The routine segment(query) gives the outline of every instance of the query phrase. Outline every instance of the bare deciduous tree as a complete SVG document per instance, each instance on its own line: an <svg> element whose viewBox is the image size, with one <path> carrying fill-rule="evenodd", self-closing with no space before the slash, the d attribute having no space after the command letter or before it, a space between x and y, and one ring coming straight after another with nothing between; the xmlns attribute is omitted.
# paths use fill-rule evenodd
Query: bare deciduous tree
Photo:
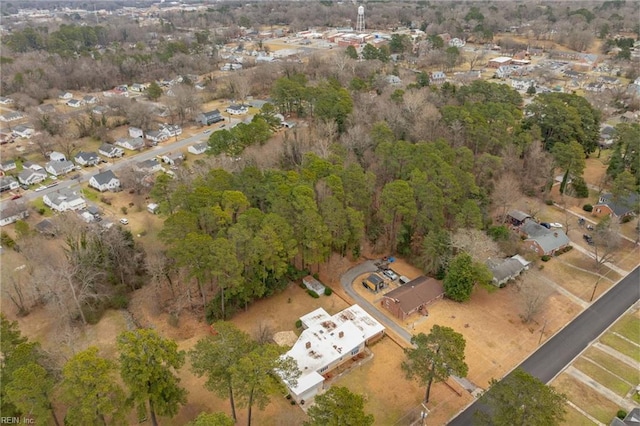
<svg viewBox="0 0 640 426"><path fill-rule="evenodd" d="M517 281L517 287L519 298L520 312L520 317L524 323L529 323L543 308L551 292L549 288L533 278L530 274L525 274Z"/></svg>
<svg viewBox="0 0 640 426"><path fill-rule="evenodd" d="M592 237L593 241L592 250L593 256L597 270L599 271L605 263L611 262L614 258L616 253L620 247L622 238L619 233L620 229L619 223L611 218L610 215L604 218L597 224Z"/></svg>
<svg viewBox="0 0 640 426"><path fill-rule="evenodd" d="M519 201L522 197L518 180L516 176L509 173L506 173L500 177L495 185L492 198L496 207L500 209L501 221L503 224L506 220L506 214L508 209Z"/></svg>

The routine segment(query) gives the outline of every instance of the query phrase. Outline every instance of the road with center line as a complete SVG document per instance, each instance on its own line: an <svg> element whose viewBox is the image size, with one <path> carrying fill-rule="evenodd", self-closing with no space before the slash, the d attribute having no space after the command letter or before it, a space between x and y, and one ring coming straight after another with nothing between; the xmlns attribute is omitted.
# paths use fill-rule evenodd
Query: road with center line
<svg viewBox="0 0 640 426"><path fill-rule="evenodd" d="M565 367L619 318L635 303L640 299L640 268L637 267L576 318L548 341L520 365L522 369L545 383L549 382L561 372ZM486 408L476 400L447 424L451 426L468 426L473 424L473 416L476 411Z"/></svg>

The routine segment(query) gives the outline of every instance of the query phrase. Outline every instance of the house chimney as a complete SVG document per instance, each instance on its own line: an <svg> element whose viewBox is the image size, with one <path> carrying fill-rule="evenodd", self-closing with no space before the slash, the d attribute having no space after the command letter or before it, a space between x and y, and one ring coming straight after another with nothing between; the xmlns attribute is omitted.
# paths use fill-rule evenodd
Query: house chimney
<svg viewBox="0 0 640 426"><path fill-rule="evenodd" d="M339 333L339 338L343 338L344 337L344 333L345 332L341 331Z"/></svg>
<svg viewBox="0 0 640 426"><path fill-rule="evenodd" d="M311 345L311 341L310 343L309 341L305 343L307 344L305 345L306 349L310 349Z"/></svg>

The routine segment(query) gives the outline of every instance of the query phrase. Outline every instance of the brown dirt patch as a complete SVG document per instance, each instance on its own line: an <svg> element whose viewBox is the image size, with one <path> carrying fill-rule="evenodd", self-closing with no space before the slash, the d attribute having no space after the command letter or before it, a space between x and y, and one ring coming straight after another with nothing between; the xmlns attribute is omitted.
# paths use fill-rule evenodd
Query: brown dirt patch
<svg viewBox="0 0 640 426"><path fill-rule="evenodd" d="M571 402L600 421L608 424L615 415L618 409L617 405L605 397L594 391L590 387L568 375L564 372L551 383L557 390L565 394Z"/></svg>

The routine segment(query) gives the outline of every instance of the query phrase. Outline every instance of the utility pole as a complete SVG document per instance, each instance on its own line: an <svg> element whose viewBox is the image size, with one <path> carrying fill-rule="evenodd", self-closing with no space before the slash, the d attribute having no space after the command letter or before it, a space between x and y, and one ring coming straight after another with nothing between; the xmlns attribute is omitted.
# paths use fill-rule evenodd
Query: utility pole
<svg viewBox="0 0 640 426"><path fill-rule="evenodd" d="M544 324L541 330L540 336L539 339L538 344L539 346L541 342L547 325L547 319L545 318Z"/></svg>

